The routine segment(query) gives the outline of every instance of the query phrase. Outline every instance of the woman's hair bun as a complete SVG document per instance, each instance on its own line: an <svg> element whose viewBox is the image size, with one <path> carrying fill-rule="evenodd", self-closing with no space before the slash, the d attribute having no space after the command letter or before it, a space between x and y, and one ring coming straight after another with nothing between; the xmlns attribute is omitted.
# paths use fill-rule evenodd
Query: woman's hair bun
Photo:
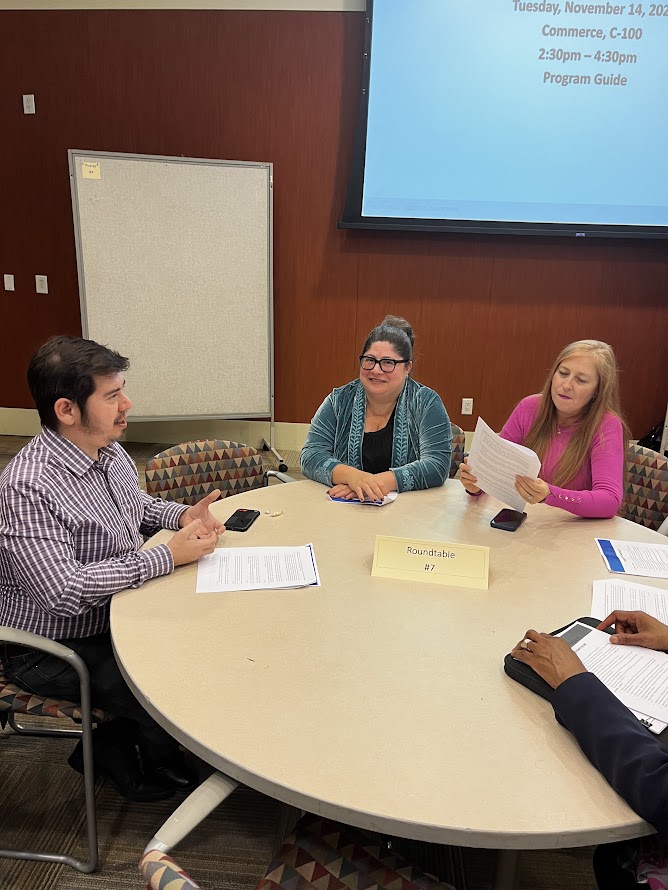
<svg viewBox="0 0 668 890"><path fill-rule="evenodd" d="M412 346L414 346L414 332L412 327L408 321L402 317L394 315L387 315L380 324L379 327L395 327L403 331L408 337Z"/></svg>

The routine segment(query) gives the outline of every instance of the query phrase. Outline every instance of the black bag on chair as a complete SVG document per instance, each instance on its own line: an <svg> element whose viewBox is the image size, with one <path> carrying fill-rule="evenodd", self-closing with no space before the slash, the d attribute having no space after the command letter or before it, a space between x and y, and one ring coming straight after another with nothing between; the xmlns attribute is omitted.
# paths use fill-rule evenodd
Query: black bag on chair
<svg viewBox="0 0 668 890"><path fill-rule="evenodd" d="M655 451L660 453L661 440L663 431L664 421L659 421L645 436L638 440L638 445Z"/></svg>

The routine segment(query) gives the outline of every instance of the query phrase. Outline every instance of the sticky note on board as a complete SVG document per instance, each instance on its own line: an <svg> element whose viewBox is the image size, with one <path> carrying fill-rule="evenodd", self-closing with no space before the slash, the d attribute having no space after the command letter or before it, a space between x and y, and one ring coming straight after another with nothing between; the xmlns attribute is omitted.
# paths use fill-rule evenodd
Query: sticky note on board
<svg viewBox="0 0 668 890"><path fill-rule="evenodd" d="M100 180L101 178L100 162L90 162L82 161L82 178L87 179Z"/></svg>

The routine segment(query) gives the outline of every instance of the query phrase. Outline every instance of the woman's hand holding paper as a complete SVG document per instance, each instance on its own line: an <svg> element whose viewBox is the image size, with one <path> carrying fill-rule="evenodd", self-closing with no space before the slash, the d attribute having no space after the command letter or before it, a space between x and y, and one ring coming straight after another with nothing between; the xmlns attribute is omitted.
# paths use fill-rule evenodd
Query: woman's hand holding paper
<svg viewBox="0 0 668 890"><path fill-rule="evenodd" d="M472 494L478 494L481 490L476 484L477 478L473 474L466 458L465 458L460 465L460 480L465 489Z"/></svg>
<svg viewBox="0 0 668 890"><path fill-rule="evenodd" d="M542 502L550 493L550 489L546 482L540 478L534 479L524 476L516 476L515 487L517 491L524 500L533 504Z"/></svg>

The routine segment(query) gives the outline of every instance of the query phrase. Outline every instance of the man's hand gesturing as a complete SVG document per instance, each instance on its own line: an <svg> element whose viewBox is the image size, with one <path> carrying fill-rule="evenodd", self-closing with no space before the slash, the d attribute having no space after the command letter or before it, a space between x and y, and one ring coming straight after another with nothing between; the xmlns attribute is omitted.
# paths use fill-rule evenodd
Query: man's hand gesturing
<svg viewBox="0 0 668 890"><path fill-rule="evenodd" d="M219 535L224 532L224 524L218 521L213 515L210 510L210 505L220 497L220 490L215 490L208 495L202 498L199 502L182 513L178 523L182 529L194 520L200 520L207 532L216 531Z"/></svg>
<svg viewBox="0 0 668 890"><path fill-rule="evenodd" d="M220 533L215 529L208 531L200 519L195 519L176 532L167 544L172 554L175 567L188 564L197 561L203 556L210 554L214 550Z"/></svg>

